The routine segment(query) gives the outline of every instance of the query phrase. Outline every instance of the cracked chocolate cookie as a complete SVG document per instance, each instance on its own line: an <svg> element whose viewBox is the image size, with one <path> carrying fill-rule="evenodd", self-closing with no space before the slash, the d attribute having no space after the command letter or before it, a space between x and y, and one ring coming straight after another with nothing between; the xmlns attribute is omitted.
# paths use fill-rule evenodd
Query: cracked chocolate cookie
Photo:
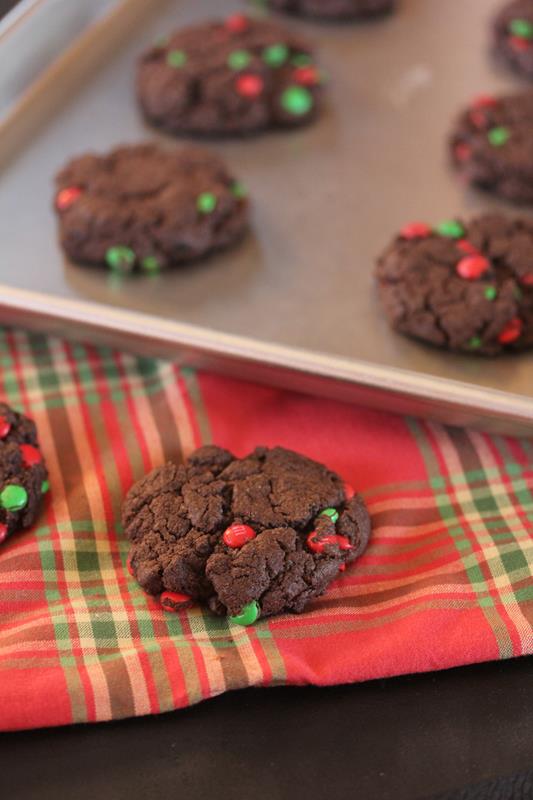
<svg viewBox="0 0 533 800"><path fill-rule="evenodd" d="M301 612L311 599L322 594L332 580L365 550L370 536L370 519L364 503L336 474L317 462L286 449L260 447L244 458L237 458L221 447L205 446L193 453L185 465L167 464L154 470L131 488L124 502L123 523L126 535L132 544L129 561L129 570L146 592L161 596L162 607L172 610L195 601L204 602L217 615L227 615L237 624L250 624L258 618L286 612Z"/></svg>
<svg viewBox="0 0 533 800"><path fill-rule="evenodd" d="M460 116L451 137L451 153L454 164L466 181L475 186L491 192L513 202L522 204L533 203L533 90L501 97L483 96L478 98Z"/></svg>
<svg viewBox="0 0 533 800"><path fill-rule="evenodd" d="M154 125L174 134L189 133L199 135L247 135L271 128L295 127L310 122L317 113L321 91L322 75L315 65L310 45L298 36L271 22L254 20L238 13L224 21L210 22L177 31L166 40L150 48L140 59L137 80L137 91L140 104L147 120Z"/></svg>
<svg viewBox="0 0 533 800"><path fill-rule="evenodd" d="M31 526L35 522L40 509L42 496L48 491L48 473L38 444L36 427L33 421L12 409L4 403L0 403L0 543L20 529Z"/></svg>
<svg viewBox="0 0 533 800"><path fill-rule="evenodd" d="M387 13L393 10L396 5L396 0L267 0L267 4L271 9L293 14L330 20L357 19L369 18Z"/></svg>
<svg viewBox="0 0 533 800"><path fill-rule="evenodd" d="M515 0L506 4L496 18L494 24L494 30L495 52L517 72L528 78L533 80L533 0Z"/></svg>
<svg viewBox="0 0 533 800"><path fill-rule="evenodd" d="M61 245L66 253L74 262L107 266L113 271L128 272L135 270L152 272L204 257L213 252L227 248L242 238L248 227L248 203L243 186L230 173L221 159L206 150L195 147L166 150L151 144L119 147L106 155L87 154L71 161L57 176L55 205L59 220Z"/></svg>
<svg viewBox="0 0 533 800"><path fill-rule="evenodd" d="M424 223L411 223L402 230L378 261L377 268L378 289L385 312L393 328L402 333L450 350L491 356L532 347L533 340L533 221L512 219L499 214L489 214L465 223L458 220L443 221L434 229Z"/></svg>

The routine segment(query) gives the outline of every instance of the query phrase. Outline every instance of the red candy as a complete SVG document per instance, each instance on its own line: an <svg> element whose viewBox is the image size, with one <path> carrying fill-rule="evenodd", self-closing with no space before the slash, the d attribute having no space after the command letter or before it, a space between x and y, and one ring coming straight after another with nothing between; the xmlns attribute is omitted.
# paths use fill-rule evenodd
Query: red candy
<svg viewBox="0 0 533 800"><path fill-rule="evenodd" d="M470 120L475 127L479 129L485 128L487 125L487 116L482 110L478 110L474 109L469 113Z"/></svg>
<svg viewBox="0 0 533 800"><path fill-rule="evenodd" d="M242 524L233 524L227 528L223 535L223 541L228 547L235 548L239 548L256 537L256 532L250 526Z"/></svg>
<svg viewBox="0 0 533 800"><path fill-rule="evenodd" d="M185 594L167 591L165 591L160 596L160 604L165 611L176 612L192 603L192 598Z"/></svg>
<svg viewBox="0 0 533 800"><path fill-rule="evenodd" d="M296 69L293 74L294 80L298 83L305 86L312 86L317 85L320 81L320 76L316 68L312 66L303 66Z"/></svg>
<svg viewBox="0 0 533 800"><path fill-rule="evenodd" d="M126 567L129 574L133 577L135 577L132 565L132 558L131 554L129 554L126 563Z"/></svg>
<svg viewBox="0 0 533 800"><path fill-rule="evenodd" d="M511 343L515 341L520 337L522 330L522 322L520 318L516 317L511 319L500 333L498 337L499 342L503 344Z"/></svg>
<svg viewBox="0 0 533 800"><path fill-rule="evenodd" d="M249 24L248 19L245 15L241 14L234 14L227 19L225 23L225 27L229 32L237 34L245 32L248 28Z"/></svg>
<svg viewBox="0 0 533 800"><path fill-rule="evenodd" d="M320 539L315 538L317 535L316 531L312 531L307 538L307 544L310 550L316 553L322 553L327 545L338 545L339 548L344 551L353 549L353 546L346 537L334 534L322 536Z"/></svg>
<svg viewBox="0 0 533 800"><path fill-rule="evenodd" d="M340 572L344 572L346 569L346 563L345 565L344 563L339 566L339 570Z"/></svg>
<svg viewBox="0 0 533 800"><path fill-rule="evenodd" d="M531 46L531 42L527 39L522 37L514 36L509 37L509 42L512 48L518 51L522 52L527 51Z"/></svg>
<svg viewBox="0 0 533 800"><path fill-rule="evenodd" d="M346 500L348 500L352 499L355 494L355 490L353 488L348 482L344 481L343 483L344 493L345 491Z"/></svg>
<svg viewBox="0 0 533 800"><path fill-rule="evenodd" d="M4 542L7 537L8 531L7 525L0 523L0 544Z"/></svg>
<svg viewBox="0 0 533 800"><path fill-rule="evenodd" d="M405 239L415 239L428 237L432 233L431 227L424 223L418 222L414 222L408 224L401 229L400 236Z"/></svg>
<svg viewBox="0 0 533 800"><path fill-rule="evenodd" d="M456 247L463 253L469 255L478 255L478 251L468 240L462 239L456 242Z"/></svg>
<svg viewBox="0 0 533 800"><path fill-rule="evenodd" d="M263 79L258 75L247 73L249 74L244 74L239 77L236 82L236 87L237 91L240 95L249 99L255 99L261 95L263 91L264 85Z"/></svg>
<svg viewBox="0 0 533 800"><path fill-rule="evenodd" d="M523 285L528 286L533 286L533 273L527 273L521 277L520 281Z"/></svg>
<svg viewBox="0 0 533 800"><path fill-rule="evenodd" d="M490 266L490 262L484 257L480 255L469 255L460 260L456 267L456 270L459 276L467 280L475 280L479 278L489 270Z"/></svg>
<svg viewBox="0 0 533 800"><path fill-rule="evenodd" d="M8 434L11 428L11 424L3 417L0 416L0 439L1 439L5 438Z"/></svg>
<svg viewBox="0 0 533 800"><path fill-rule="evenodd" d="M20 449L22 456L24 466L28 468L40 463L42 460L42 456L39 450L35 447L31 445L27 444L20 445Z"/></svg>
<svg viewBox="0 0 533 800"><path fill-rule="evenodd" d="M498 105L498 100L494 96L490 95L481 95L476 97L470 106L474 109L487 108L492 108Z"/></svg>
<svg viewBox="0 0 533 800"><path fill-rule="evenodd" d="M456 145L454 150L457 160L461 161L465 161L469 159L472 153L471 147L465 142L461 142Z"/></svg>
<svg viewBox="0 0 533 800"><path fill-rule="evenodd" d="M56 208L61 211L65 210L73 204L77 198L81 195L82 191L79 187L72 186L59 191L56 197Z"/></svg>

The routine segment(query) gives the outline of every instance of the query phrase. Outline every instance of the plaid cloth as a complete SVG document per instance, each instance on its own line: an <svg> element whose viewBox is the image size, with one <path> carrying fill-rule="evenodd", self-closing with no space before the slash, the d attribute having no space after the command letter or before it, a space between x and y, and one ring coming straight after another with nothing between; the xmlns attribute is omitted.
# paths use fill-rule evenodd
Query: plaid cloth
<svg viewBox="0 0 533 800"><path fill-rule="evenodd" d="M35 419L50 471L51 491L37 527L9 538L0 551L0 729L15 729L143 715L186 706L230 689L258 685L350 682L533 653L533 536L533 442L446 427L178 368L173 364L11 331L0 332L3 398ZM119 524L121 499L133 481L166 459L182 459L199 444L213 441L242 455L258 444L290 446L328 464L362 492L373 516L374 532L368 552L301 615L284 615L243 629L196 607L175 615L163 612L155 599L145 595L124 568L128 549Z"/></svg>

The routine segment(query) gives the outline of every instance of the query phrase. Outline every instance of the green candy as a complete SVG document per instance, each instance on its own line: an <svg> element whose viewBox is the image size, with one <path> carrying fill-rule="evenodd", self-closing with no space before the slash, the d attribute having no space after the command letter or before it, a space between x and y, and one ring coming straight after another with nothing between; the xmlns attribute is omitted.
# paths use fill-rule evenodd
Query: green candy
<svg viewBox="0 0 533 800"><path fill-rule="evenodd" d="M447 220L440 223L436 228L436 232L442 236L446 237L459 239L463 237L465 233L463 226L455 220Z"/></svg>
<svg viewBox="0 0 533 800"><path fill-rule="evenodd" d="M213 212L216 208L217 204L217 198L215 194L211 192L204 192L198 196L197 201L197 210L204 214L209 214Z"/></svg>
<svg viewBox="0 0 533 800"><path fill-rule="evenodd" d="M308 66L313 64L313 59L310 55L303 53L294 55L291 59L291 62L294 66L299 67Z"/></svg>
<svg viewBox="0 0 533 800"><path fill-rule="evenodd" d="M497 289L493 286L489 286L485 288L484 295L487 300L492 301L496 299L497 295Z"/></svg>
<svg viewBox="0 0 533 800"><path fill-rule="evenodd" d="M473 337L469 340L468 345L471 349L475 349L479 348L482 344L482 341L480 337L474 336L476 337Z"/></svg>
<svg viewBox="0 0 533 800"><path fill-rule="evenodd" d="M238 625L245 626L253 624L258 618L260 614L260 607L257 601L252 601L244 606L240 613L238 615L229 617L230 622Z"/></svg>
<svg viewBox="0 0 533 800"><path fill-rule="evenodd" d="M516 285L513 289L513 293L515 298L520 300L523 296L523 293L521 289L517 286Z"/></svg>
<svg viewBox="0 0 533 800"><path fill-rule="evenodd" d="M495 147L500 147L506 144L510 137L510 133L508 129L502 126L491 128L487 135L490 144Z"/></svg>
<svg viewBox="0 0 533 800"><path fill-rule="evenodd" d="M41 485L41 493L44 494L45 494L49 491L50 487L49 482L48 480L44 480Z"/></svg>
<svg viewBox="0 0 533 800"><path fill-rule="evenodd" d="M314 103L312 94L308 90L303 87L297 86L290 86L281 94L281 104L285 111L295 116L302 116L308 113L312 108Z"/></svg>
<svg viewBox="0 0 533 800"><path fill-rule="evenodd" d="M517 18L512 20L509 24L509 31L515 36L526 39L533 39L533 23L525 19Z"/></svg>
<svg viewBox="0 0 533 800"><path fill-rule="evenodd" d="M243 199L247 197L248 193L246 188L241 182L236 181L231 185L230 190L234 197L239 199Z"/></svg>
<svg viewBox="0 0 533 800"><path fill-rule="evenodd" d="M251 55L247 51L243 50L232 51L228 57L228 64L232 70L240 70L246 68L249 64L251 60Z"/></svg>
<svg viewBox="0 0 533 800"><path fill-rule="evenodd" d="M336 509L332 508L327 508L320 512L319 516L325 516L329 517L332 521L334 523L336 523L339 518L339 514Z"/></svg>
<svg viewBox="0 0 533 800"><path fill-rule="evenodd" d="M177 69L181 68L185 65L187 61L187 57L186 53L182 50L172 50L167 54L166 61L169 66Z"/></svg>
<svg viewBox="0 0 533 800"><path fill-rule="evenodd" d="M281 43L278 43L265 48L262 55L264 62L270 67L274 68L282 66L286 61L289 55L289 50L287 46Z"/></svg>
<svg viewBox="0 0 533 800"><path fill-rule="evenodd" d="M115 246L108 249L105 256L106 262L111 269L122 272L128 272L133 268L136 258L135 253L129 248L125 246Z"/></svg>
<svg viewBox="0 0 533 800"><path fill-rule="evenodd" d="M155 272L160 269L160 265L158 259L154 256L148 256L143 258L141 262L141 268L148 272Z"/></svg>
<svg viewBox="0 0 533 800"><path fill-rule="evenodd" d="M17 511L22 509L27 505L28 499L28 495L26 490L23 486L13 484L5 487L0 494L0 505L5 509L9 511Z"/></svg>

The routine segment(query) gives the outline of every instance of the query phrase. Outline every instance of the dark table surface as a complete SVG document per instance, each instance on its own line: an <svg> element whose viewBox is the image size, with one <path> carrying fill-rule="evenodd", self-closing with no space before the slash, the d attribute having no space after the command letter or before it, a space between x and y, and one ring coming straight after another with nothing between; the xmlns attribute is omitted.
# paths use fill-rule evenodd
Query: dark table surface
<svg viewBox="0 0 533 800"><path fill-rule="evenodd" d="M193 800L210 798L268 800L331 798L419 798L529 769L533 762L533 657L430 674L331 688L285 688L242 691L228 694L187 710L154 717L114 723L2 735L0 742L0 784L3 796L25 800L36 799L114 800L177 796ZM0 17L15 4L14 0L0 0Z"/></svg>

